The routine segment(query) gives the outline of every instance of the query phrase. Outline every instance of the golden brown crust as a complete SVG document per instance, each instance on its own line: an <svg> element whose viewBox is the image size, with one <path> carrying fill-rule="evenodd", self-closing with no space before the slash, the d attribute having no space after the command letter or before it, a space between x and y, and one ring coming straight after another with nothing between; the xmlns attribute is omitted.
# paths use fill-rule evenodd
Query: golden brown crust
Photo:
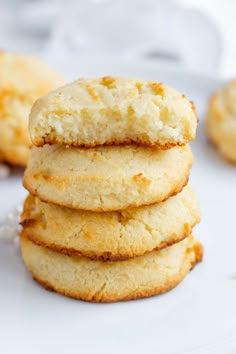
<svg viewBox="0 0 236 354"><path fill-rule="evenodd" d="M197 242L194 246L194 250L196 258L196 262L192 264L192 268L191 269L195 266L195 264L202 261L204 254L204 250L203 245L199 242Z"/></svg>
<svg viewBox="0 0 236 354"><path fill-rule="evenodd" d="M164 293L169 291L176 287L184 278L187 274L189 270L183 269L179 277L174 280L170 283L164 288L160 289L159 287L148 290L142 291L137 291L132 295L126 296L121 299L118 299L114 297L109 297L101 296L100 294L96 294L92 296L88 293L80 294L79 292L67 291L63 289L57 289L37 276L33 275L33 279L47 290L58 293L64 296L88 302L97 303L111 303L119 301L127 301L140 299L150 297ZM197 262L195 262L190 269L193 269Z"/></svg>
<svg viewBox="0 0 236 354"><path fill-rule="evenodd" d="M93 260L112 261L124 261L136 257L140 256L141 254L135 255L137 254L117 254L115 255L110 252L104 252L101 254L97 255L91 252L81 251L76 250L71 248L60 247L60 246L54 243L48 243L41 240L38 236L34 234L29 232L28 233L26 229L21 232L21 237L27 237L31 241L37 245L48 248L60 253L71 256L82 257L86 257ZM162 241L158 246L153 249L157 251L173 245L174 244L180 242L190 235L192 231L190 228L189 232L185 233L181 235L173 235L173 237L166 241ZM36 222L35 220L29 220L29 223ZM142 255L146 253L145 251ZM27 219L26 222L27 224Z"/></svg>
<svg viewBox="0 0 236 354"><path fill-rule="evenodd" d="M203 253L203 246L199 243L197 243L196 248L197 248L198 256L195 261L191 263L191 267L189 269L183 266L178 276L164 288L157 287L149 290L141 291L137 291L133 294L128 296L123 297L122 299L118 299L114 297L105 297L100 294L95 294L95 296L92 296L88 293L81 294L77 292L69 291L69 292L62 289L55 289L53 286L41 279L37 276L33 275L33 279L46 289L46 290L58 293L64 296L88 302L97 303L110 303L120 301L127 301L150 297L164 293L169 291L176 287L187 275L189 271L193 269L196 265L198 263L202 261Z"/></svg>
<svg viewBox="0 0 236 354"><path fill-rule="evenodd" d="M167 150L177 146L183 146L186 144L184 143L172 143L160 144L158 140L153 142L147 141L148 140L143 140L140 138L135 138L137 139L133 139L119 140L118 139L110 141L102 142L97 141L96 143L82 144L81 144L74 142L70 144L65 144L66 147L80 147L89 148L105 146L119 146L130 145L148 147L153 147L155 146L162 150ZM63 142L55 138L48 136L43 136L39 141L35 139L34 141L34 145L38 147L41 147L46 144L51 145L58 144L62 144L63 146Z"/></svg>
<svg viewBox="0 0 236 354"><path fill-rule="evenodd" d="M20 224L23 228L24 229L29 228L27 227L31 227L37 224L38 222L38 220L32 218L30 219L25 219L27 218L23 219L20 223Z"/></svg>

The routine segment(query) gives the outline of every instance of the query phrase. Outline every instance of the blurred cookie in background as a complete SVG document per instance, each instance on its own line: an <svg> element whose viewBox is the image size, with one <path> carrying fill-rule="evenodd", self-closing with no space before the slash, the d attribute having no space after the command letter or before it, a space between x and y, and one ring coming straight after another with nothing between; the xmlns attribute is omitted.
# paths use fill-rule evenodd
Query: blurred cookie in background
<svg viewBox="0 0 236 354"><path fill-rule="evenodd" d="M0 151L1 161L7 162L11 164L26 166L29 156L31 143L28 132L28 117L32 106L36 99L50 91L60 86L64 83L63 79L55 72L44 63L37 59L32 57L19 55L2 51L0 54L0 65L1 69L0 84Z"/></svg>
<svg viewBox="0 0 236 354"><path fill-rule="evenodd" d="M227 160L233 163L236 163L236 79L229 82L212 96L209 102L208 110L205 123L206 131L209 138L212 143L217 147L224 157Z"/></svg>

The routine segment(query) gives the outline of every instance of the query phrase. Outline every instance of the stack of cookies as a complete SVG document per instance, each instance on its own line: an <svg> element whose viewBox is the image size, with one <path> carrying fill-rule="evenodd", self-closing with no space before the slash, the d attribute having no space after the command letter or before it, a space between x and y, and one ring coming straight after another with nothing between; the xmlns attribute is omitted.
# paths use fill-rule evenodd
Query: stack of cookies
<svg viewBox="0 0 236 354"><path fill-rule="evenodd" d="M192 153L188 144L195 136L197 122L194 107L183 95L161 83L120 78L105 77L99 79L79 80L50 93L37 101L32 109L30 117L30 135L34 146L23 180L24 186L30 193L25 202L22 217L21 245L24 262L34 278L45 287L71 297L96 302L107 302L140 298L162 293L176 286L202 257L202 247L192 234L192 228L200 221L200 211L195 195L188 183L188 179L192 163Z"/></svg>

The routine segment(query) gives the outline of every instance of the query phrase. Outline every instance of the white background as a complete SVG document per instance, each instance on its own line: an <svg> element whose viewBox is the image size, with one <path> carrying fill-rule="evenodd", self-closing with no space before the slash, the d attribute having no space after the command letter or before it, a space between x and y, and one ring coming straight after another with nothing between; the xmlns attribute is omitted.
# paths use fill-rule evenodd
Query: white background
<svg viewBox="0 0 236 354"><path fill-rule="evenodd" d="M229 78L234 76L236 72L236 0L230 0L125 0L118 1L112 0L33 0L0 0L0 48L10 50L50 56L57 54L62 57L66 54L79 56L88 55L92 56L113 54L117 56L140 57L145 51L150 52L154 47L165 51L184 52L182 58L186 59L182 64L194 71L207 72L213 75Z"/></svg>

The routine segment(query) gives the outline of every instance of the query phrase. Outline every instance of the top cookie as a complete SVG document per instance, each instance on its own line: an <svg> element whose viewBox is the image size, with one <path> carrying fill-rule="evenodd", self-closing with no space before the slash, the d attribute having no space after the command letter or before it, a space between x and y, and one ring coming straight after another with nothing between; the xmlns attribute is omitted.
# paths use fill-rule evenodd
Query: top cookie
<svg viewBox="0 0 236 354"><path fill-rule="evenodd" d="M64 84L64 80L60 76L41 61L31 57L0 51L0 66L1 70L0 81L0 154L3 160L13 164L26 166L30 152L30 147L31 143L28 131L28 117L31 108L36 99L54 89Z"/></svg>
<svg viewBox="0 0 236 354"><path fill-rule="evenodd" d="M57 90L37 100L31 111L29 128L32 141L37 147L46 144L65 144L69 146L82 146L91 147L100 145L138 144L151 146L155 145L164 148L185 144L194 139L196 130L197 120L194 105L177 91L161 83L150 81L111 77L105 77L97 79L80 79Z"/></svg>

